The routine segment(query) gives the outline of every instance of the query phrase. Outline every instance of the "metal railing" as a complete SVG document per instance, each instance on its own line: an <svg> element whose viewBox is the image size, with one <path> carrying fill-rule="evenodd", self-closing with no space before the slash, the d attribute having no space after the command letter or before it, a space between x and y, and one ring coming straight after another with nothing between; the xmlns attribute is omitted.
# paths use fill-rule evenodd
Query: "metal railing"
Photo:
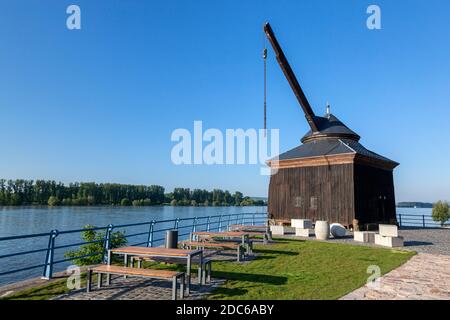
<svg viewBox="0 0 450 320"><path fill-rule="evenodd" d="M32 240L34 243L46 238L48 239L47 247L7 253L0 256L0 265L2 269L14 263L3 260L8 258L13 259L35 254L42 254L42 264L33 264L7 270L0 270L0 276L4 276L41 268L43 278L50 279L54 273L54 266L64 264L74 260L102 254L106 256L107 251L111 246L111 236L113 231L123 231L127 240L127 245L136 246L144 246L151 247L163 244L165 238L164 232L170 230L178 230L180 240L188 239L191 233L197 231L226 231L231 224L244 224L261 225L267 223L267 213L241 213L239 214L233 214L195 217L189 218L180 218L165 220L154 220L146 222L117 225L109 225L105 227L96 227L62 231L56 230L52 230L47 233L42 233L4 237L0 237L0 246L10 241L21 240ZM77 248L84 245L93 243L103 243L103 251L74 257L66 258L62 249ZM64 238L82 233L89 230L104 232L104 237L100 240L63 243ZM130 234L125 233L132 229L139 229ZM136 238L135 242L129 241Z"/></svg>
<svg viewBox="0 0 450 320"><path fill-rule="evenodd" d="M397 214L397 220L400 227L407 227L428 228L437 228L442 227L440 223L434 221L430 215L405 214L401 213L403 214ZM447 220L447 226L450 222L450 219L448 222Z"/></svg>

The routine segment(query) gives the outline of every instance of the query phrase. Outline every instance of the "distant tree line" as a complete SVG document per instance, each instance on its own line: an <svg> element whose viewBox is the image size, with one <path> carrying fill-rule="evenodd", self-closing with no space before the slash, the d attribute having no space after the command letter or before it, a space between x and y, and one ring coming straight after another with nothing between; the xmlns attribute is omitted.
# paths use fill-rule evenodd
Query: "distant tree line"
<svg viewBox="0 0 450 320"><path fill-rule="evenodd" d="M419 202L399 202L397 205L397 207L402 208L431 208L433 207L433 203Z"/></svg>
<svg viewBox="0 0 450 320"><path fill-rule="evenodd" d="M0 206L40 205L59 206L57 205L72 206L107 205L136 206L145 206L169 204L175 206L232 206L265 205L264 200L255 200L245 196L240 192L232 193L218 189L211 191L197 189L191 190L187 188L175 188L173 192L166 194L164 187L156 185L149 186L106 183L71 183L67 185L60 182L43 180L25 180L21 179L13 180L0 179Z"/></svg>

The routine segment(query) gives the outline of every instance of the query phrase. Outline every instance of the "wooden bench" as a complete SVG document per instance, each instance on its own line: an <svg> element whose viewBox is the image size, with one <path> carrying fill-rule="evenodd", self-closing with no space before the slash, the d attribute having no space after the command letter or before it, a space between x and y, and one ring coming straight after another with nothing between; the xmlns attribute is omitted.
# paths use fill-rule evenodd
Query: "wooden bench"
<svg viewBox="0 0 450 320"><path fill-rule="evenodd" d="M172 280L172 300L176 300L177 294L177 286L178 278L180 281L180 298L183 299L184 297L184 273L182 272L166 270L140 269L138 268L126 267L111 265L102 265L91 268L89 268L87 272L87 292L91 292L92 273L98 273L98 288L101 288L102 284L102 278L103 274L107 274L107 285L111 284L110 283L110 275L134 276L148 278L161 279L168 280Z"/></svg>
<svg viewBox="0 0 450 320"><path fill-rule="evenodd" d="M194 247L202 249L207 248L226 249L233 249L237 250L237 261L240 262L243 256L243 245L239 243L227 242L202 241L186 241L181 243L183 247Z"/></svg>
<svg viewBox="0 0 450 320"><path fill-rule="evenodd" d="M134 263L136 260L138 268L142 268L142 262L145 261L153 262L168 263L183 264L187 264L186 259L181 259L174 257L151 257L133 256L130 261L132 267L134 267ZM208 258L203 258L201 267L199 263L199 259L194 258L192 261L193 264L199 264L199 275L202 274L202 279L198 276L199 283L205 284L211 282L212 259ZM201 272L200 267L202 270Z"/></svg>

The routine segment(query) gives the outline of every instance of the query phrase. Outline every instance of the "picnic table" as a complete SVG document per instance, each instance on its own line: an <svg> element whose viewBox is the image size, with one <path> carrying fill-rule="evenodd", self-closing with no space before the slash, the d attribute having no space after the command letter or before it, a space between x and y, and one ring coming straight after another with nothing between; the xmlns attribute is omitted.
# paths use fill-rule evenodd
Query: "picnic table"
<svg viewBox="0 0 450 320"><path fill-rule="evenodd" d="M235 224L229 226L229 230L232 231L242 232L246 232L250 235L264 235L264 241L266 244L266 242L271 240L271 236L270 229L267 225L243 225Z"/></svg>
<svg viewBox="0 0 450 320"><path fill-rule="evenodd" d="M203 250L173 249L161 247L145 247L129 246L108 250L108 265L112 264L111 263L111 257L113 254L120 255L124 255L124 266L128 267L128 258L137 256L142 257L158 257L165 258L175 257L181 259L186 259L186 263L187 267L186 272L186 293L189 294L190 290L191 277L192 261L195 256L198 256L200 266L198 271L200 280L202 277L202 272L201 267L203 263ZM201 281L199 281L199 285L201 285Z"/></svg>
<svg viewBox="0 0 450 320"><path fill-rule="evenodd" d="M236 232L232 231L222 232L212 232L202 231L200 232L193 232L191 238L191 240L201 240L201 238L219 238L226 239L239 238L242 245L246 248L247 254L250 254L252 250L252 244L250 240L249 239L249 233L247 232Z"/></svg>

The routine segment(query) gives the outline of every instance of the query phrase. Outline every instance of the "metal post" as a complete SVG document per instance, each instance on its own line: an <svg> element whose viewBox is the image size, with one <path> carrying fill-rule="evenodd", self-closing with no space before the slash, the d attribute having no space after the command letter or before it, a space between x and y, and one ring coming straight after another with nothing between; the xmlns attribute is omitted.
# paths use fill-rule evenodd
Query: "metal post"
<svg viewBox="0 0 450 320"><path fill-rule="evenodd" d="M211 231L210 230L210 216L208 216L207 219L207 232Z"/></svg>
<svg viewBox="0 0 450 320"><path fill-rule="evenodd" d="M219 218L219 222L218 231L220 232L222 228L222 215L220 215Z"/></svg>
<svg viewBox="0 0 450 320"><path fill-rule="evenodd" d="M402 224L402 214L399 214L399 225L401 228Z"/></svg>
<svg viewBox="0 0 450 320"><path fill-rule="evenodd" d="M194 217L194 220L192 228L192 232L196 232L197 218L198 217Z"/></svg>
<svg viewBox="0 0 450 320"><path fill-rule="evenodd" d="M103 262L107 262L108 258L108 250L111 249L111 234L114 227L111 223L107 227L106 234L105 232L104 249L104 253Z"/></svg>
<svg viewBox="0 0 450 320"><path fill-rule="evenodd" d="M147 243L147 247L153 247L153 242L154 230L154 226L156 222L155 220L152 220L149 227L148 238Z"/></svg>
<svg viewBox="0 0 450 320"><path fill-rule="evenodd" d="M54 255L55 239L58 235L59 234L58 230L52 230L50 234L49 239L44 269L43 276L44 279L51 279L53 274L53 265Z"/></svg>
<svg viewBox="0 0 450 320"><path fill-rule="evenodd" d="M422 218L423 222L423 228L426 228L425 217L425 215L422 216L423 220Z"/></svg>
<svg viewBox="0 0 450 320"><path fill-rule="evenodd" d="M255 213L253 213L252 218L252 225L255 225Z"/></svg>
<svg viewBox="0 0 450 320"><path fill-rule="evenodd" d="M231 218L231 214L230 216L229 214L228 219L226 230L227 228L227 231L230 225Z"/></svg>
<svg viewBox="0 0 450 320"><path fill-rule="evenodd" d="M174 229L177 230L178 230L179 224L179 218L176 218L174 225Z"/></svg>

